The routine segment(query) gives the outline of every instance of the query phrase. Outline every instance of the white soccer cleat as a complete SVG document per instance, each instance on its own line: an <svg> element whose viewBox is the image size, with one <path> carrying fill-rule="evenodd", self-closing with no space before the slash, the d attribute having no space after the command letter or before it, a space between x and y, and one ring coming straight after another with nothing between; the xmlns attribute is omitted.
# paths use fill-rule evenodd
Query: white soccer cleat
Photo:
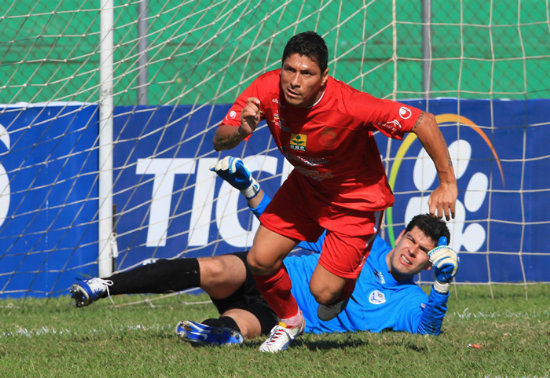
<svg viewBox="0 0 550 378"><path fill-rule="evenodd" d="M347 305L349 298L340 301L331 305L327 305L319 304L317 313L320 320L325 321L331 320L343 311Z"/></svg>
<svg viewBox="0 0 550 378"><path fill-rule="evenodd" d="M302 315L301 322L299 326L290 328L286 326L285 322L281 322L272 329L269 336L267 340L263 342L258 351L265 352L275 353L280 351L287 350L289 345L295 340L295 338L303 333L305 326L305 321Z"/></svg>

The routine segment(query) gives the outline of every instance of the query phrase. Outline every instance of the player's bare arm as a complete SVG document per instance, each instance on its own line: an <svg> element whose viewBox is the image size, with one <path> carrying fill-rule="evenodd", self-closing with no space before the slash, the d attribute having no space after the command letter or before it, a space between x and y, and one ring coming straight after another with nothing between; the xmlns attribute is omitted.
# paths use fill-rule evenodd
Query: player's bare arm
<svg viewBox="0 0 550 378"><path fill-rule="evenodd" d="M416 134L426 151L434 162L438 174L439 182L439 187L434 190L430 196L428 203L430 214L442 218L444 214L447 220L454 218L455 212L455 203L458 195L456 178L447 145L433 114L422 112L415 125L412 131Z"/></svg>
<svg viewBox="0 0 550 378"><path fill-rule="evenodd" d="M214 136L213 143L214 149L218 151L223 150L231 149L237 146L240 142L253 133L261 119L260 100L254 97L248 98L248 99L248 100L246 105L241 112L241 125L238 127L222 124L218 128Z"/></svg>

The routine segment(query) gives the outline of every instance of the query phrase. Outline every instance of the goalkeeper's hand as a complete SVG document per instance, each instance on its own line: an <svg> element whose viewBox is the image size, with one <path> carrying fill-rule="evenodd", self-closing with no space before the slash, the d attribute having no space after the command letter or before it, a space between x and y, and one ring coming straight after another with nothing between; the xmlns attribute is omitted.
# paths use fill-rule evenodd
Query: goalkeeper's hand
<svg viewBox="0 0 550 378"><path fill-rule="evenodd" d="M210 170L216 172L216 174L242 193L247 199L252 199L258 194L260 187L257 181L253 178L251 173L240 158L228 156L223 159L218 161L215 165L210 167Z"/></svg>
<svg viewBox="0 0 550 378"><path fill-rule="evenodd" d="M436 280L433 287L438 291L446 294L449 290L450 283L456 274L458 267L459 259L457 253L447 245L447 240L445 237L441 237L437 247L431 250L428 254L430 263L431 263L435 270L435 274Z"/></svg>

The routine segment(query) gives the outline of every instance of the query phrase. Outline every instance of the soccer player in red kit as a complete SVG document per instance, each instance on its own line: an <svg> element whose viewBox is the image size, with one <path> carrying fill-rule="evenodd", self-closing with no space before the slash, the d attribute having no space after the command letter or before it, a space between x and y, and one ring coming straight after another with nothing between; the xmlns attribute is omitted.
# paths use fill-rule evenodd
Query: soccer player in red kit
<svg viewBox="0 0 550 378"><path fill-rule="evenodd" d="M281 261L301 240L315 241L325 228L327 233L319 262L310 279L310 290L319 304L318 315L321 320L328 320L337 315L346 305L380 225L383 210L392 205L394 200L373 134L377 130L390 137L401 140L406 132L414 132L434 162L437 170L440 184L432 193L429 201L430 213L439 217L453 218L457 193L456 179L446 144L433 115L397 102L373 97L329 76L328 71L328 52L324 39L314 32L305 32L293 36L285 47L282 58L282 67L259 76L237 99L216 131L213 142L215 150L231 149L250 136L262 119L266 121L280 151L295 168L260 218L261 222L247 260L259 290L280 319L279 325L273 328L269 337L260 347L260 351L275 352L283 350L302 332L304 325L303 317L291 293L291 281Z"/></svg>

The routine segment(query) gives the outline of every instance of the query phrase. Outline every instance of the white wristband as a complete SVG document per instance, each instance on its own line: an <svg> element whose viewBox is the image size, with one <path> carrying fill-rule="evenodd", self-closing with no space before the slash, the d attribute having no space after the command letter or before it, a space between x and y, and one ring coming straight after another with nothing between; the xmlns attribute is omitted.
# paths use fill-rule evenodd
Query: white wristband
<svg viewBox="0 0 550 378"><path fill-rule="evenodd" d="M253 178L252 177L251 185L245 189L241 190L241 192L245 197L247 200L254 198L258 193L260 189L260 187L257 181Z"/></svg>
<svg viewBox="0 0 550 378"><path fill-rule="evenodd" d="M449 292L450 287L450 283L442 283L437 280L435 280L433 286L434 289L438 292L442 294L445 294Z"/></svg>

